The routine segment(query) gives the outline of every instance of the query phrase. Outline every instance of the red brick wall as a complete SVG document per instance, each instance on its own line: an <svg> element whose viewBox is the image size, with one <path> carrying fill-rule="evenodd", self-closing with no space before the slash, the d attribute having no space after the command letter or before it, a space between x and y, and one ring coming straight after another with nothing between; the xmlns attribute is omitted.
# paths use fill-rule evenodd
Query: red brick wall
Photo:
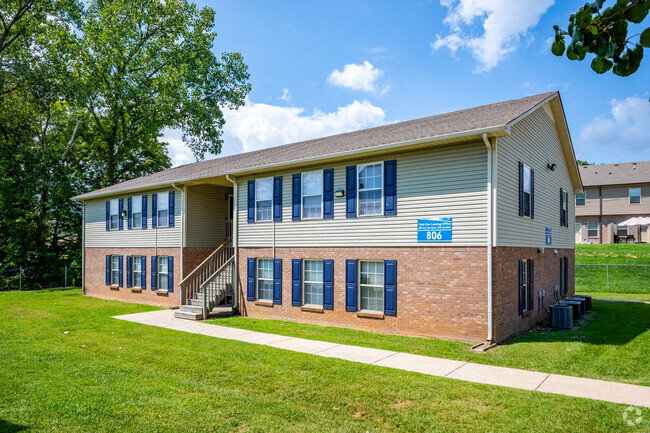
<svg viewBox="0 0 650 433"><path fill-rule="evenodd" d="M216 250L217 246L213 247L183 247L183 276L187 276L191 272L209 256L213 252Z"/></svg>
<svg viewBox="0 0 650 433"><path fill-rule="evenodd" d="M275 258L282 258L282 305L262 306L246 300L246 262L248 257L272 258L272 250L268 248L239 248L239 308L241 314L250 317L276 319L330 326L337 326L397 334L447 338L471 341L483 341L487 334L487 286L486 249L482 247L408 247L362 248L326 247L320 248L276 248ZM361 317L355 312L345 311L345 259L397 259L397 315L378 319ZM308 312L291 305L291 260L295 258L313 258L334 259L334 309L321 312Z"/></svg>
<svg viewBox="0 0 650 433"><path fill-rule="evenodd" d="M553 295L554 286L560 284L560 257L568 257L568 296L572 296L575 292L574 283L574 249L559 249L556 255L553 248L545 248L543 253L538 253L537 248L495 247L493 251L493 309L494 337L495 341L502 341L508 337L526 331L539 322L539 300L538 293L541 289L546 291L544 305L548 311L551 304L555 303ZM519 316L518 305L518 263L519 259L534 259L534 291L535 309L524 316ZM541 317L546 319L547 313L541 308Z"/></svg>
<svg viewBox="0 0 650 433"><path fill-rule="evenodd" d="M105 299L109 299L168 307L179 307L179 291L177 285L181 280L180 248L157 248L158 255L169 255L174 256L174 293L156 292L151 290L151 256L155 254L155 248L85 248L85 279L84 286L86 295ZM147 255L146 288L139 292L126 287L126 260L126 255ZM106 262L105 255L114 254L125 256L123 260L123 286L113 290L105 284L106 268Z"/></svg>

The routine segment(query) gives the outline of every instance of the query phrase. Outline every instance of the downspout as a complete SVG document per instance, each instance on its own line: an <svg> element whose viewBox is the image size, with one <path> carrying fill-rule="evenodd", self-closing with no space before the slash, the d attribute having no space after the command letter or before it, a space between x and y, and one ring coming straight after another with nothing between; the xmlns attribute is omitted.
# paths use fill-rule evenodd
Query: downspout
<svg viewBox="0 0 650 433"><path fill-rule="evenodd" d="M492 223L493 219L492 200L492 145L487 137L487 133L483 133L482 137L487 149L487 235L487 292L488 300L487 305L488 331L486 341L491 342L493 338L493 311L492 288L492 249L493 245L492 234Z"/></svg>
<svg viewBox="0 0 650 433"><path fill-rule="evenodd" d="M182 280L184 276L183 273L183 254L184 246L185 220L185 206L186 202L185 189L186 188L184 185L182 190L172 183L172 187L181 193L181 219L180 242L180 280ZM179 289L179 305L183 305L183 295Z"/></svg>
<svg viewBox="0 0 650 433"><path fill-rule="evenodd" d="M85 261L85 223L85 201L82 201L82 257L82 286L83 294L86 295L85 278L85 268L86 270Z"/></svg>
<svg viewBox="0 0 650 433"><path fill-rule="evenodd" d="M237 285L238 267L238 235L237 237L238 229L238 186L235 179L231 179L227 173L226 179L233 184L233 208L232 231L234 255L233 291L233 309L237 310L238 298L238 289Z"/></svg>

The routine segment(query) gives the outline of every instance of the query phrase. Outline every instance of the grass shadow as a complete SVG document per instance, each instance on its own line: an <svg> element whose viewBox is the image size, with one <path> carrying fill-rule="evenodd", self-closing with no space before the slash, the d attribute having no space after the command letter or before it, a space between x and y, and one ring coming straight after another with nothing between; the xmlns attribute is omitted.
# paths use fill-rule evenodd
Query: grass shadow
<svg viewBox="0 0 650 433"><path fill-rule="evenodd" d="M27 427L22 425L16 424L13 423L2 419L0 419L0 433L14 433L24 431L28 428Z"/></svg>

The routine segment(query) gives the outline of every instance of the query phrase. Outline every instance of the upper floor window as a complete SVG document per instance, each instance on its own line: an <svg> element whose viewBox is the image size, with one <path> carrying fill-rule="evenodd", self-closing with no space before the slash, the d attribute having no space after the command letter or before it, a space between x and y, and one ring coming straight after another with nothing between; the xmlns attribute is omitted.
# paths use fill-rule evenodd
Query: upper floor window
<svg viewBox="0 0 650 433"><path fill-rule="evenodd" d="M323 171L315 171L302 174L302 218L305 219L322 218L323 192Z"/></svg>
<svg viewBox="0 0 650 433"><path fill-rule="evenodd" d="M565 189L560 189L561 199L561 214L560 218L561 222L561 226L565 227L569 227L568 208L568 193Z"/></svg>
<svg viewBox="0 0 650 433"><path fill-rule="evenodd" d="M160 193L162 194L157 194L157 221L158 227L164 227L168 226L169 214L169 194L165 193Z"/></svg>
<svg viewBox="0 0 650 433"><path fill-rule="evenodd" d="M639 204L641 200L641 188L629 188L629 203L632 204Z"/></svg>
<svg viewBox="0 0 650 433"><path fill-rule="evenodd" d="M523 193L522 197L523 203L523 216L531 217L532 211L532 202L533 180L532 171L530 167L524 164L523 167Z"/></svg>
<svg viewBox="0 0 650 433"><path fill-rule="evenodd" d="M111 200L110 201L110 229L113 230L118 230L119 228L119 217L120 219L119 210L119 200L121 199L113 199Z"/></svg>
<svg viewBox="0 0 650 433"><path fill-rule="evenodd" d="M580 194L576 194L575 199L575 205L578 206L585 206L586 202L586 197L584 193Z"/></svg>
<svg viewBox="0 0 650 433"><path fill-rule="evenodd" d="M380 215L384 212L382 211L383 183L383 163L360 165L358 171L358 213L360 216L371 215Z"/></svg>
<svg viewBox="0 0 650 433"><path fill-rule="evenodd" d="M255 181L255 209L256 221L271 221L272 217L273 193L273 178L265 178L263 179L259 179Z"/></svg>
<svg viewBox="0 0 650 433"><path fill-rule="evenodd" d="M142 228L142 196L134 196L131 201L132 211L132 228Z"/></svg>

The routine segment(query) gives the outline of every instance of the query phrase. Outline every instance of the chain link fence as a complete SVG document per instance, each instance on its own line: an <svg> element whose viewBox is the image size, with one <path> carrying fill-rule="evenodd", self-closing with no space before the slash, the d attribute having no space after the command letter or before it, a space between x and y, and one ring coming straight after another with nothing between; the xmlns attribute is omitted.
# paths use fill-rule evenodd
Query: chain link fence
<svg viewBox="0 0 650 433"><path fill-rule="evenodd" d="M30 285L26 276L26 269L21 267L10 269L0 269L0 291L17 290L42 289L58 287L65 288L71 287L79 278L73 275L74 271L71 266L66 264L60 268L60 274L57 270L57 276L48 280L48 284L34 283Z"/></svg>
<svg viewBox="0 0 650 433"><path fill-rule="evenodd" d="M650 294L650 265L620 264L575 264L575 283L576 291L581 293L592 292L629 293L640 294Z"/></svg>

